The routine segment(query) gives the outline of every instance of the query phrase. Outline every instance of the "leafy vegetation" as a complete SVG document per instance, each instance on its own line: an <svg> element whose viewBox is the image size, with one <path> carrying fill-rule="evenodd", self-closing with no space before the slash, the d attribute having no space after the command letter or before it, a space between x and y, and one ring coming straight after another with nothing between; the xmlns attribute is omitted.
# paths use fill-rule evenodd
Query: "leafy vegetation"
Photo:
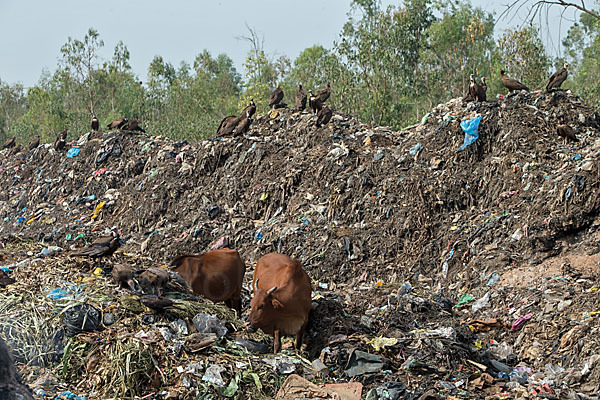
<svg viewBox="0 0 600 400"><path fill-rule="evenodd" d="M402 4L383 9L379 0L354 0L352 9L338 39L329 49L319 45L307 48L293 61L286 56L276 56L265 53L262 40L251 28L246 39L250 47L242 75L236 70L230 57L225 54L213 56L205 49L197 55L192 65L182 62L177 68L157 55L148 66L146 82L141 82L129 65L130 51L123 42L116 43L111 60L102 60L98 54L104 43L97 31L91 27L82 39L69 38L60 51L61 58L54 73L43 73L38 83L25 91L22 85L0 81L0 141L16 134L22 143L39 134L47 142L65 127L77 134L88 130L91 114L97 115L103 126L120 117L138 118L149 132L179 139L197 140L213 135L221 119L227 115L236 114L253 98L257 104L259 113L267 111L269 94L279 83L285 92L284 102L293 107L297 83L302 83L305 89L319 90L329 82L333 90L329 102L333 107L356 116L363 121L400 128L418 121L434 105L465 94L470 73L488 77L488 98L503 90L497 75L501 68L533 89L543 89L549 75L565 61L549 57L534 25L504 32L498 39L494 38L494 16L464 1L447 3L437 0L404 0ZM569 79L563 86L580 94L587 102L600 106L600 85L598 81L600 49L600 23L592 10L581 14L580 21L572 26L563 44L567 61L571 63Z"/></svg>

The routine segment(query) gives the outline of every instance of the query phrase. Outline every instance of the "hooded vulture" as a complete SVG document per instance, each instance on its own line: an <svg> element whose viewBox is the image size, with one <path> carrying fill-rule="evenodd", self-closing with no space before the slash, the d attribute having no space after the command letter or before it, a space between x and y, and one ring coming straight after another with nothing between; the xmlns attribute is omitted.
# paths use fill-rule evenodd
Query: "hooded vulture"
<svg viewBox="0 0 600 400"><path fill-rule="evenodd" d="M303 111L306 108L307 96L300 83L298 85L298 90L296 96L296 107L299 111Z"/></svg>
<svg viewBox="0 0 600 400"><path fill-rule="evenodd" d="M116 120L112 121L111 123L107 125L107 128L112 129L121 129L125 123L126 124L128 121L128 119L124 117L123 118Z"/></svg>
<svg viewBox="0 0 600 400"><path fill-rule="evenodd" d="M136 131L140 132L145 133L145 130L140 126L138 121L136 117L134 119L125 123L122 127L123 130L132 131Z"/></svg>
<svg viewBox="0 0 600 400"><path fill-rule="evenodd" d="M37 148L40 144L40 136L38 135L30 141L26 148L27 151L31 151Z"/></svg>
<svg viewBox="0 0 600 400"><path fill-rule="evenodd" d="M568 140L572 141L577 142L580 140L576 137L574 130L569 126L565 123L564 115L560 115L559 118L560 122L561 123L557 125L557 134L565 139L565 145Z"/></svg>
<svg viewBox="0 0 600 400"><path fill-rule="evenodd" d="M269 106L273 108L274 108L280 103L284 96L283 90L281 88L279 84L276 89L271 93L270 97Z"/></svg>
<svg viewBox="0 0 600 400"><path fill-rule="evenodd" d="M309 106L313 112L313 114L317 114L317 112L321 109L323 105L322 103L317 96L316 97L312 91L313 90L309 90L310 97L309 98Z"/></svg>
<svg viewBox="0 0 600 400"><path fill-rule="evenodd" d="M14 147L16 142L16 136L13 136L13 137L6 140L3 145L2 148L5 149Z"/></svg>
<svg viewBox="0 0 600 400"><path fill-rule="evenodd" d="M54 146L55 151L60 151L64 149L66 145L67 133L67 128L65 128L57 137Z"/></svg>
<svg viewBox="0 0 600 400"><path fill-rule="evenodd" d="M217 130L217 132L216 136L225 136L231 134L236 127L240 121L241 118L233 115L224 118L221 122Z"/></svg>
<svg viewBox="0 0 600 400"><path fill-rule="evenodd" d="M331 92L329 83L327 83L326 86L326 88L319 91L316 96L319 100L321 103L325 103L325 102L330 96Z"/></svg>
<svg viewBox="0 0 600 400"><path fill-rule="evenodd" d="M248 115L248 111L249 113L249 117L251 117L255 114L256 110L256 106L253 100L253 98L250 99L250 104L243 109L241 115L244 116Z"/></svg>
<svg viewBox="0 0 600 400"><path fill-rule="evenodd" d="M247 133L252 122L249 111L247 111L245 117L238 120L240 121L236 124L236 125L233 131L233 136L236 136L241 135Z"/></svg>
<svg viewBox="0 0 600 400"><path fill-rule="evenodd" d="M549 92L553 89L558 89L566 79L568 75L567 68L569 64L565 62L563 68L560 70L554 73L549 79L549 81L546 87L546 91Z"/></svg>
<svg viewBox="0 0 600 400"><path fill-rule="evenodd" d="M332 110L328 107L326 103L323 103L323 104L317 115L316 126L317 128L326 124L329 122L332 116Z"/></svg>
<svg viewBox="0 0 600 400"><path fill-rule="evenodd" d="M517 91L524 90L529 91L529 88L524 85L518 81L514 79L509 77L506 75L504 70L501 70L500 73L501 77L501 81L504 87L508 89L509 93L513 91Z"/></svg>
<svg viewBox="0 0 600 400"><path fill-rule="evenodd" d="M99 129L99 121L97 118L95 114L94 114L91 120L91 128L92 132L97 132Z"/></svg>
<svg viewBox="0 0 600 400"><path fill-rule="evenodd" d="M120 235L118 229L113 226L112 231L110 236L106 236L95 239L89 246L84 248L77 252L70 254L73 256L84 256L88 257L97 258L106 255L111 255L120 245Z"/></svg>

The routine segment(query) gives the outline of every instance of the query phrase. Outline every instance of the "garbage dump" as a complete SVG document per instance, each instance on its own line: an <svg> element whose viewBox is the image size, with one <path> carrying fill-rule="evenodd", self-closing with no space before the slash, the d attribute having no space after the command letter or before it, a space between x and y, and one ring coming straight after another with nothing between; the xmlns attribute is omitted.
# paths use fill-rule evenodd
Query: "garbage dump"
<svg viewBox="0 0 600 400"><path fill-rule="evenodd" d="M597 399L600 391L598 230L600 205L600 115L570 91L518 93L485 103L463 103L459 98L437 106L418 124L399 131L360 123L353 117L335 112L329 124L315 129L315 116L283 108L258 116L244 136L211 138L197 144L123 131L84 134L58 153L49 144L13 155L0 151L0 268L6 276L0 289L0 334L6 341L25 381L37 394L65 398L123 398L168 399L221 398L293 398L299 396L382 399L534 398ZM286 337L281 354L271 354L272 338L260 332L248 334L235 311L195 296L174 278L158 293L145 293L136 280L148 268L165 269L177 255L200 253L223 246L237 249L248 267L242 303L246 314L251 294L251 275L257 259L269 252L282 252L300 261L313 282L313 305L302 351L296 352ZM121 231L117 251L94 259L70 256L115 227ZM111 273L114 265L128 265L133 269L132 286L115 282ZM573 128L578 142L567 142L555 131L559 120Z"/></svg>

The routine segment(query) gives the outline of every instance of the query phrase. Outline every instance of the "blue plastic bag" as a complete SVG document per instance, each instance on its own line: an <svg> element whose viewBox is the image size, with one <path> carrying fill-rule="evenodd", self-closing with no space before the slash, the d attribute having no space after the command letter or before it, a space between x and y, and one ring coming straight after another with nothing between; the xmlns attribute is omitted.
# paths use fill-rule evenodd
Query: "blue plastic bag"
<svg viewBox="0 0 600 400"><path fill-rule="evenodd" d="M483 116L479 116L472 119L461 121L460 125L465 133L464 141L463 145L456 152L461 151L465 149L465 148L473 143L479 138L478 127Z"/></svg>
<svg viewBox="0 0 600 400"><path fill-rule="evenodd" d="M66 155L67 157L72 158L77 156L80 152L80 148L75 147L71 147L73 148L69 149Z"/></svg>

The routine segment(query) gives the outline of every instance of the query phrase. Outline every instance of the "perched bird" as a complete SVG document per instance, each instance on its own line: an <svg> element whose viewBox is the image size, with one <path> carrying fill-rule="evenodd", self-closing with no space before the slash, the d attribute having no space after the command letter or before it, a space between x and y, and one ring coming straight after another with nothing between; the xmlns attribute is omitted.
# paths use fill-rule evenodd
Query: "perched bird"
<svg viewBox="0 0 600 400"><path fill-rule="evenodd" d="M16 136L13 136L13 137L6 140L3 145L2 148L5 149L14 147L16 142Z"/></svg>
<svg viewBox="0 0 600 400"><path fill-rule="evenodd" d="M274 108L280 103L284 96L284 93L279 84L278 84L277 88L271 93L270 97L269 106L273 108Z"/></svg>
<svg viewBox="0 0 600 400"><path fill-rule="evenodd" d="M470 74L470 81L468 89L469 97L472 100L477 100L478 98L478 94L479 86L475 80L474 75L475 74Z"/></svg>
<svg viewBox="0 0 600 400"><path fill-rule="evenodd" d="M18 144L10 151L10 155L14 155L20 153L22 149L22 146L19 144Z"/></svg>
<svg viewBox="0 0 600 400"><path fill-rule="evenodd" d="M524 85L520 82L514 79L509 77L506 75L504 70L501 70L500 73L501 77L501 81L504 87L508 89L509 93L513 91L517 91L524 90L529 91L529 88Z"/></svg>
<svg viewBox="0 0 600 400"><path fill-rule="evenodd" d="M326 124L329 122L332 116L332 110L328 107L326 103L323 103L323 105L319 111L317 115L316 126L317 128Z"/></svg>
<svg viewBox="0 0 600 400"><path fill-rule="evenodd" d="M563 68L560 70L554 73L549 79L549 81L546 87L546 91L549 92L553 89L558 89L566 79L568 75L567 68L569 64L565 62Z"/></svg>
<svg viewBox="0 0 600 400"><path fill-rule="evenodd" d="M559 119L561 123L557 125L557 133L559 136L564 138L565 145L569 140L571 141L578 142L579 140L576 136L574 130L569 126L565 123L564 117L562 114L559 118Z"/></svg>
<svg viewBox="0 0 600 400"><path fill-rule="evenodd" d="M252 122L252 120L250 117L250 113L248 110L245 117L239 120L238 124L235 127L233 131L233 136L236 136L241 135L247 133Z"/></svg>
<svg viewBox="0 0 600 400"><path fill-rule="evenodd" d="M97 132L99 129L99 121L94 113L91 120L91 128L92 132Z"/></svg>
<svg viewBox="0 0 600 400"><path fill-rule="evenodd" d="M134 288L133 277L133 270L131 266L122 264L117 264L113 266L112 275L114 279L116 284L120 287L124 287L126 286L132 289Z"/></svg>
<svg viewBox="0 0 600 400"><path fill-rule="evenodd" d="M319 91L316 96L320 101L321 103L325 103L325 101L329 98L331 93L330 85L331 84L327 83L325 88Z"/></svg>
<svg viewBox="0 0 600 400"><path fill-rule="evenodd" d="M98 238L93 241L89 246L79 250L80 251L70 254L73 256L85 256L89 257L96 258L106 255L111 255L120 245L120 235L119 231L117 227L113 227L111 230L111 235Z"/></svg>
<svg viewBox="0 0 600 400"><path fill-rule="evenodd" d="M253 98L250 99L250 104L243 109L241 114L242 116L247 115L248 111L249 113L249 117L251 117L255 114L256 110L256 106L253 100Z"/></svg>
<svg viewBox="0 0 600 400"><path fill-rule="evenodd" d="M241 119L242 118L238 117L232 115L224 118L221 122L217 130L217 132L216 136L218 137L222 136L226 136L232 133L239 123Z"/></svg>
<svg viewBox="0 0 600 400"><path fill-rule="evenodd" d="M302 111L306 108L307 96L300 83L298 83L298 90L296 96L296 108L300 111Z"/></svg>
<svg viewBox="0 0 600 400"><path fill-rule="evenodd" d="M60 151L64 149L66 145L67 133L67 128L65 128L57 137L55 141L54 148L56 151Z"/></svg>
<svg viewBox="0 0 600 400"><path fill-rule="evenodd" d="M121 129L125 123L126 124L128 121L128 119L124 117L123 118L116 120L112 121L111 123L107 125L107 128L112 129Z"/></svg>
<svg viewBox="0 0 600 400"><path fill-rule="evenodd" d="M482 77L481 79L481 83L482 84L478 85L478 90L477 95L478 101L483 102L487 101L486 94L487 88L486 77Z"/></svg>
<svg viewBox="0 0 600 400"><path fill-rule="evenodd" d="M11 284L15 283L17 281L16 280L12 278L5 272L1 270L0 271L0 288L4 288Z"/></svg>
<svg viewBox="0 0 600 400"><path fill-rule="evenodd" d="M31 151L35 149L39 146L40 142L40 136L38 135L30 141L26 148L27 151Z"/></svg>
<svg viewBox="0 0 600 400"><path fill-rule="evenodd" d="M151 295L149 296L144 296L140 298L141 303L151 309L156 311L160 311L172 309L176 308L179 309L174 301L164 297Z"/></svg>
<svg viewBox="0 0 600 400"><path fill-rule="evenodd" d="M144 133L145 133L145 130L140 126L137 118L134 118L134 119L125 123L121 128L122 130L131 131L138 131Z"/></svg>
<svg viewBox="0 0 600 400"><path fill-rule="evenodd" d="M309 98L309 106L313 112L313 114L317 114L317 113L322 107L322 103L319 99L318 97L313 94L312 90L309 90L310 97Z"/></svg>

